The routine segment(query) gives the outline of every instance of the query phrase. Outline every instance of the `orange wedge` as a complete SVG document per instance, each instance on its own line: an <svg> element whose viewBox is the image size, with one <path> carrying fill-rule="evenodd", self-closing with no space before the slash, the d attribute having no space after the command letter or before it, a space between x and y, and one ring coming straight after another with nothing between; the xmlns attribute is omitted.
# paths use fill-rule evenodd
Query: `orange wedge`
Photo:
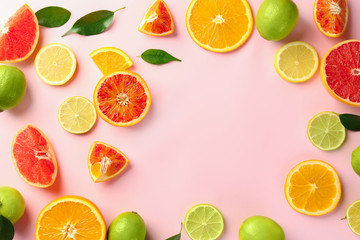
<svg viewBox="0 0 360 240"><path fill-rule="evenodd" d="M307 160L296 165L288 174L285 185L285 195L288 202L294 210L305 215L318 216L326 214L332 211L337 205L341 196L341 184L337 173L334 168L327 163L319 160Z"/></svg>
<svg viewBox="0 0 360 240"><path fill-rule="evenodd" d="M173 33L174 29L174 22L170 11L166 4L163 0L155 0L148 9L143 18L138 29L142 33L153 36L164 36Z"/></svg>

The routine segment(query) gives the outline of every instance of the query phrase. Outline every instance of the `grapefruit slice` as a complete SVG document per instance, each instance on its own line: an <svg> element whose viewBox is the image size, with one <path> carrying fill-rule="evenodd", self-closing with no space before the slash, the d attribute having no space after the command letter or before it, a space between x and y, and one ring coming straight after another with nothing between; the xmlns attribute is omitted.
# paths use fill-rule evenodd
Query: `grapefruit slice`
<svg viewBox="0 0 360 240"><path fill-rule="evenodd" d="M7 22L0 29L0 63L13 62L17 62L22 61L28 58L33 52L37 44L39 37L39 27L37 19L35 14L27 4L25 4L17 10L13 16L9 18Z"/></svg>
<svg viewBox="0 0 360 240"><path fill-rule="evenodd" d="M322 60L320 69L322 82L328 92L333 96L340 101L353 106L360 106L360 40L348 40L337 44L330 49L325 55Z"/></svg>
<svg viewBox="0 0 360 240"><path fill-rule="evenodd" d="M112 125L120 127L131 126L141 121L146 115L149 110L151 103L151 97L149 89L147 86L145 81L136 73L129 71L123 70L103 77L96 86L94 93L94 102L95 108L100 117Z"/></svg>
<svg viewBox="0 0 360 240"><path fill-rule="evenodd" d="M153 36L164 36L173 33L174 29L174 22L170 11L166 4L163 0L155 0L148 9L143 18L141 22L138 30L143 33Z"/></svg>
<svg viewBox="0 0 360 240"><path fill-rule="evenodd" d="M91 177L94 182L101 182L106 181L113 178L121 173L127 166L129 162L128 158L119 150L105 143L101 142L94 142L91 147L88 158L88 165Z"/></svg>
<svg viewBox="0 0 360 240"><path fill-rule="evenodd" d="M31 125L27 125L18 132L15 137L12 144L12 158L17 171L24 181L33 186L43 188L51 186L54 182L57 175L57 164L55 154L49 140L47 138L39 129Z"/></svg>
<svg viewBox="0 0 360 240"><path fill-rule="evenodd" d="M348 20L348 5L347 0L316 0L313 9L313 14L314 20L317 26L322 33L329 37L337 37L341 36L344 32L346 28Z"/></svg>

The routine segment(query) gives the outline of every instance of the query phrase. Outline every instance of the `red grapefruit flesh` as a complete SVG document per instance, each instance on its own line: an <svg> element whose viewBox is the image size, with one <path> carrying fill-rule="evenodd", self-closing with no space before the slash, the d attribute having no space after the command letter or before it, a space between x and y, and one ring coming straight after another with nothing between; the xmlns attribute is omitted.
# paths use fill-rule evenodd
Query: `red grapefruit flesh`
<svg viewBox="0 0 360 240"><path fill-rule="evenodd" d="M12 17L10 17L3 27L0 27L0 63L13 62L17 62L22 61L28 58L33 52L37 44L39 37L39 27L37 19L35 14L27 4L25 4L20 8L18 9Z"/></svg>
<svg viewBox="0 0 360 240"><path fill-rule="evenodd" d="M22 178L30 185L43 188L51 186L54 182L57 175L57 164L55 154L49 141L45 135L37 128L28 124L16 134L12 146L12 158L17 171Z"/></svg>

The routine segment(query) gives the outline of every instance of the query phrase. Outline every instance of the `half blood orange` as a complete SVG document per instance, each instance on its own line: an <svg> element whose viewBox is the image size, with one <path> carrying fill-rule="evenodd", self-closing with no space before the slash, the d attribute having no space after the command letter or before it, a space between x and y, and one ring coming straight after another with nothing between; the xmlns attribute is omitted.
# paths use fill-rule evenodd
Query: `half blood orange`
<svg viewBox="0 0 360 240"><path fill-rule="evenodd" d="M141 22L138 30L143 33L154 36L164 36L173 33L174 29L174 22L170 11L166 4L163 0L155 0L152 4L148 9L143 18Z"/></svg>
<svg viewBox="0 0 360 240"><path fill-rule="evenodd" d="M12 158L17 171L22 178L30 185L42 188L51 186L54 182L57 175L57 164L55 154L49 140L47 138L39 129L31 125L27 125L18 132L15 137L12 144Z"/></svg>
<svg viewBox="0 0 360 240"><path fill-rule="evenodd" d="M344 32L346 28L348 20L348 5L347 0L316 0L313 9L313 14L314 20L319 30L327 36L332 37L337 37L341 36Z"/></svg>
<svg viewBox="0 0 360 240"><path fill-rule="evenodd" d="M134 125L143 119L149 110L151 103L151 97L150 92L144 80L137 74L133 72L124 70L125 71L119 71L103 77L98 83L94 92L94 101L95 109L102 119L115 126L120 126L122 127Z"/></svg>
<svg viewBox="0 0 360 240"><path fill-rule="evenodd" d="M18 9L12 17L10 17L3 27L0 27L0 62L4 63L7 62L17 62L22 61L28 58L33 52L37 44L39 37L39 27L37 19L35 14L27 4L25 4L20 8Z"/></svg>
<svg viewBox="0 0 360 240"><path fill-rule="evenodd" d="M88 158L88 164L90 175L94 182L101 182L106 181L113 178L121 173L127 166L129 162L128 158L119 150L105 143L101 142L94 142L91 147Z"/></svg>
<svg viewBox="0 0 360 240"><path fill-rule="evenodd" d="M325 55L322 60L320 69L322 82L329 93L337 99L347 104L354 106L360 106L360 40L348 40L337 44L330 49Z"/></svg>

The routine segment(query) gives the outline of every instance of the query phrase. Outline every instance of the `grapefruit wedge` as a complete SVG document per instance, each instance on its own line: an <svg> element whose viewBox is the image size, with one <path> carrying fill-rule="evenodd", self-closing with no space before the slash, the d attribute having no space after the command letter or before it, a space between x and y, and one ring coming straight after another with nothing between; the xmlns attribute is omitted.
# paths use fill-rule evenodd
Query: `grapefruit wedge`
<svg viewBox="0 0 360 240"><path fill-rule="evenodd" d="M35 14L30 7L26 4L25 4L16 11L0 29L0 63L15 62L19 62L24 60L28 58L33 52L37 44L39 37L39 27L37 19Z"/></svg>
<svg viewBox="0 0 360 240"><path fill-rule="evenodd" d="M12 158L17 171L24 181L33 186L43 188L51 186L54 182L57 175L57 164L55 154L49 140L47 138L39 129L31 125L27 125L18 132L13 140L12 149Z"/></svg>

